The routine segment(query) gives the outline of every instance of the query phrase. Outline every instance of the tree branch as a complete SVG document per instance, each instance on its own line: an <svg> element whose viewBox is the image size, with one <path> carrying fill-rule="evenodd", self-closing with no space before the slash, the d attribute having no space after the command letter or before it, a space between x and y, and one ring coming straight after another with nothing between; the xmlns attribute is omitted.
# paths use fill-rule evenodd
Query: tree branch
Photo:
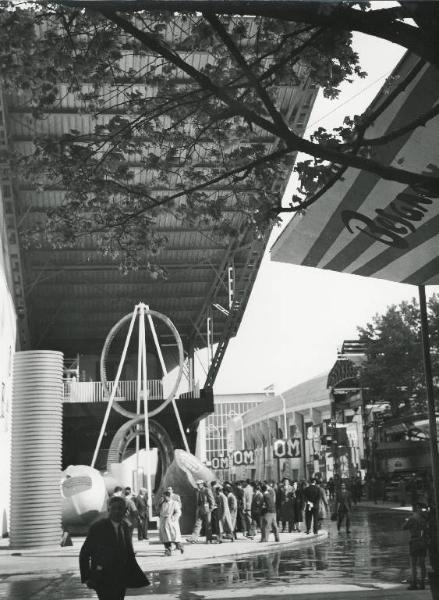
<svg viewBox="0 0 439 600"><path fill-rule="evenodd" d="M401 136L406 134L420 126L425 126L428 121L439 115L439 105L437 105L417 118L400 128L380 137L371 139L365 138L364 141L364 145L369 146L377 146L386 144Z"/></svg>
<svg viewBox="0 0 439 600"><path fill-rule="evenodd" d="M104 10L102 14L118 25L126 32L131 34L151 50L160 54L196 81L202 88L213 92L215 96L236 111L246 120L255 124L284 141L289 151L300 151L336 164L340 164L372 172L387 180L391 180L410 185L420 184L426 186L435 191L439 190L439 178L433 176L420 174L381 164L373 160L351 154L346 154L331 147L317 144L301 138L292 131L280 131L276 124L272 123L230 96L227 90L214 84L211 79L187 63L179 56L173 52L158 39L145 32L140 31L131 23L112 11Z"/></svg>
<svg viewBox="0 0 439 600"><path fill-rule="evenodd" d="M206 19L219 36L222 41L229 50L232 56L243 71L250 83L256 91L274 122L280 129L289 132L289 130L282 116L275 107L271 99L265 89L263 88L258 79L252 71L239 50L228 33L215 14L208 11L203 13Z"/></svg>

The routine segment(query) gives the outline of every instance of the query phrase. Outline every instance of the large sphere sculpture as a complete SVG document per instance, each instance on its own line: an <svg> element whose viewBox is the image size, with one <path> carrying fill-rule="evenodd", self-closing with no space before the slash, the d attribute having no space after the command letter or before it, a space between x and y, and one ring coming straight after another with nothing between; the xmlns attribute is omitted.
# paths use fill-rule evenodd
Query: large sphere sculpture
<svg viewBox="0 0 439 600"><path fill-rule="evenodd" d="M106 512L107 499L108 497L105 482L99 471L87 465L69 465L62 474L61 485L61 494L63 499L62 508L62 515L63 529L70 532L74 532L82 530L86 528L95 520Z"/></svg>

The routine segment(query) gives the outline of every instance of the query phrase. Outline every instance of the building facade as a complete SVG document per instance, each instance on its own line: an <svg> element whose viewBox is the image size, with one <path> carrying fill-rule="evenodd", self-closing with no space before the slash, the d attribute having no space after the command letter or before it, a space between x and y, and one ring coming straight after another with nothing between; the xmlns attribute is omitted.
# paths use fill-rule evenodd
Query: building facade
<svg viewBox="0 0 439 600"><path fill-rule="evenodd" d="M201 421L198 431L198 438L199 442L198 449L199 457L215 474L219 479L223 479L228 469L220 468L218 459L225 457L228 453L228 422L232 419L237 419L241 428L241 441L242 439L242 431L243 415L260 404L268 402L272 395L263 393L247 393L243 394L228 394L224 395L216 394L214 397L214 412Z"/></svg>
<svg viewBox="0 0 439 600"><path fill-rule="evenodd" d="M228 426L228 446L229 456L233 455L233 451L245 449L248 453L244 464L230 464L228 474L231 480L250 478L254 480L280 480L283 476L298 480L307 478L318 474L323 480L333 476L333 464L332 451L327 449L322 443L322 437L326 432L331 420L331 399L330 392L327 388L327 375L322 375L309 380L267 400L244 414L242 418L230 420Z"/></svg>

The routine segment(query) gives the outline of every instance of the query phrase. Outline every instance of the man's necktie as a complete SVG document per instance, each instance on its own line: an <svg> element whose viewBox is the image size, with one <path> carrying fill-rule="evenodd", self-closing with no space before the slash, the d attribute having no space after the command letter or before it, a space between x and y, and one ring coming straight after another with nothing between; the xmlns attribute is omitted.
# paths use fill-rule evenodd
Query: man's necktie
<svg viewBox="0 0 439 600"><path fill-rule="evenodd" d="M118 527L118 545L119 551L121 555L125 555L126 551L126 547L124 534L122 524L120 523Z"/></svg>

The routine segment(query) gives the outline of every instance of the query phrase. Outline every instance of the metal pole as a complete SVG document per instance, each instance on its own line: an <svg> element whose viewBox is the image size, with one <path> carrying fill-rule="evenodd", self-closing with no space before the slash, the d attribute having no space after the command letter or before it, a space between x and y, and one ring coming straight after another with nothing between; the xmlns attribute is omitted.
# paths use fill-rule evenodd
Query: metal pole
<svg viewBox="0 0 439 600"><path fill-rule="evenodd" d="M133 312L127 336L118 368L116 376L107 406L106 411L94 453L91 464L93 468L97 459L107 423L119 382L122 370L125 360L137 312L137 305Z"/></svg>
<svg viewBox="0 0 439 600"><path fill-rule="evenodd" d="M306 439L305 424L305 420L304 416L301 412L300 414L301 420L302 437L302 441L303 449L302 447L303 455L303 464L304 474L303 478L307 481L307 471L306 450Z"/></svg>
<svg viewBox="0 0 439 600"><path fill-rule="evenodd" d="M421 322L421 328L424 366L427 395L427 401L429 421L431 462L433 485L433 494L435 507L436 529L436 542L438 550L439 548L439 460L436 415L434 396L429 337L427 309L425 291L425 285L418 286L419 294Z"/></svg>
<svg viewBox="0 0 439 600"><path fill-rule="evenodd" d="M160 346L158 338L154 324L151 316L148 312L147 316L151 331L163 373L163 377L167 376L168 373ZM191 453L188 444L187 439L181 419L174 396L172 399L172 404L179 428L180 432L185 448L186 452ZM147 311L149 308L147 305Z"/></svg>
<svg viewBox="0 0 439 600"><path fill-rule="evenodd" d="M288 439L287 429L287 425L286 406L286 402L284 397L281 393L280 395L281 399L282 399L283 407L284 427L284 438L285 440Z"/></svg>
<svg viewBox="0 0 439 600"><path fill-rule="evenodd" d="M141 359L142 351L142 343L140 325L140 320L139 318L138 337L138 352L137 375L137 397L136 412L138 417L141 412L141 393L142 377L141 373L142 365ZM136 473L137 485L139 488L139 467L140 441L139 432L136 437ZM140 425L138 425L136 430L140 430ZM139 491L137 488L136 493ZM143 487L143 480L142 485Z"/></svg>
<svg viewBox="0 0 439 600"><path fill-rule="evenodd" d="M147 362L146 351L145 328L145 304L140 304L140 324L139 331L142 341L142 382L144 406L144 419L145 439L146 461L146 473L148 493L151 499L152 495L151 478L150 453L149 421L148 408L148 398L147 375ZM152 520L152 503L149 501L149 519Z"/></svg>

